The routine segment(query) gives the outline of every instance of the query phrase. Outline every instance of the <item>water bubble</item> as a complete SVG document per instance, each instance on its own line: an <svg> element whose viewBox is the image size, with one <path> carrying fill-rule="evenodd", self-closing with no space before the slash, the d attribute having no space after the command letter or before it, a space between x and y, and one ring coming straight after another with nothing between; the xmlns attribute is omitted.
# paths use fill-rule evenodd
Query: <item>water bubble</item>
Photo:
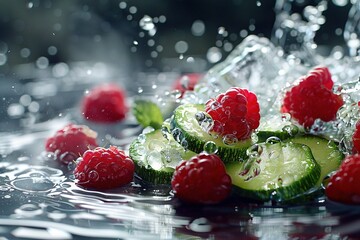
<svg viewBox="0 0 360 240"><path fill-rule="evenodd" d="M19 100L19 103L23 105L24 106L29 106L31 102L31 96L27 94L25 94L21 96Z"/></svg>
<svg viewBox="0 0 360 240"><path fill-rule="evenodd" d="M333 4L339 6L339 7L343 7L347 5L349 1L347 0L332 0Z"/></svg>
<svg viewBox="0 0 360 240"><path fill-rule="evenodd" d="M56 55L58 50L57 49L55 46L49 46L48 49L48 54L51 55Z"/></svg>
<svg viewBox="0 0 360 240"><path fill-rule="evenodd" d="M178 41L175 45L175 51L178 53L182 54L186 52L187 52L188 48L188 43L184 41Z"/></svg>
<svg viewBox="0 0 360 240"><path fill-rule="evenodd" d="M246 152L247 156L252 157L258 157L262 154L263 150L262 146L258 144L255 144L253 145L246 150Z"/></svg>
<svg viewBox="0 0 360 240"><path fill-rule="evenodd" d="M196 36L202 36L205 32L205 26L204 22L200 20L197 20L193 22L191 29L193 35Z"/></svg>
<svg viewBox="0 0 360 240"><path fill-rule="evenodd" d="M290 125L286 125L282 128L282 132L283 131L287 133L291 136L295 136L297 133L298 135L299 129L296 125L292 124L288 124Z"/></svg>
<svg viewBox="0 0 360 240"><path fill-rule="evenodd" d="M27 6L29 9L33 8L34 5L33 2L29 2L27 5Z"/></svg>
<svg viewBox="0 0 360 240"><path fill-rule="evenodd" d="M283 113L281 116L281 118L283 122L287 122L291 120L291 115L288 113Z"/></svg>
<svg viewBox="0 0 360 240"><path fill-rule="evenodd" d="M227 135L223 136L222 140L225 145L236 145L234 144L238 143L238 137L237 139L236 135L232 134L225 134ZM215 126L217 125L219 124L215 124Z"/></svg>
<svg viewBox="0 0 360 240"><path fill-rule="evenodd" d="M267 138L265 142L269 144L274 144L282 142L281 141L281 139L275 136L270 136L272 137Z"/></svg>
<svg viewBox="0 0 360 240"><path fill-rule="evenodd" d="M206 55L207 59L210 63L215 63L220 61L222 57L222 54L219 48L215 47L210 47L212 48L209 48Z"/></svg>
<svg viewBox="0 0 360 240"><path fill-rule="evenodd" d="M137 8L135 6L131 6L129 9L129 11L131 14L135 14L137 12Z"/></svg>
<svg viewBox="0 0 360 240"><path fill-rule="evenodd" d="M96 170L92 170L88 173L88 177L90 181L94 181L95 182L99 180L99 174Z"/></svg>
<svg viewBox="0 0 360 240"><path fill-rule="evenodd" d="M206 114L203 112L197 112L195 115L196 120L200 123L206 119Z"/></svg>
<svg viewBox="0 0 360 240"><path fill-rule="evenodd" d="M4 54L0 53L0 66L4 65L7 61L7 56Z"/></svg>
<svg viewBox="0 0 360 240"><path fill-rule="evenodd" d="M40 104L38 102L34 101L33 102L32 101L28 107L28 110L33 113L35 113L39 112L40 108Z"/></svg>
<svg viewBox="0 0 360 240"><path fill-rule="evenodd" d="M25 111L25 109L23 105L15 103L13 103L9 105L7 110L7 114L11 117L19 117L23 115Z"/></svg>
<svg viewBox="0 0 360 240"><path fill-rule="evenodd" d="M64 63L65 62L61 62L56 64L52 67L52 72L53 76L58 78L66 76L69 72L70 70L68 64Z"/></svg>
<svg viewBox="0 0 360 240"><path fill-rule="evenodd" d="M125 2L120 2L119 5L120 10L121 9L125 9L127 7L127 3Z"/></svg>
<svg viewBox="0 0 360 240"><path fill-rule="evenodd" d="M180 143L180 144L186 151L188 148L188 141L184 138L183 138Z"/></svg>
<svg viewBox="0 0 360 240"><path fill-rule="evenodd" d="M204 145L203 149L206 153L211 154L216 154L218 150L218 148L215 142L211 141L207 141Z"/></svg>
<svg viewBox="0 0 360 240"><path fill-rule="evenodd" d="M20 56L23 58L28 58L29 57L31 53L30 49L26 48L22 48L20 51Z"/></svg>
<svg viewBox="0 0 360 240"><path fill-rule="evenodd" d="M244 181L249 181L260 174L261 170L259 165L261 161L261 159L256 156L252 156L245 160L245 161L239 174L243 179L244 177Z"/></svg>
<svg viewBox="0 0 360 240"><path fill-rule="evenodd" d="M171 131L172 135L176 141L180 143L184 137L182 131L178 128L176 128Z"/></svg>
<svg viewBox="0 0 360 240"><path fill-rule="evenodd" d="M36 61L36 66L40 69L45 69L49 66L49 62L48 58L44 57L39 57Z"/></svg>
<svg viewBox="0 0 360 240"><path fill-rule="evenodd" d="M166 16L162 15L160 16L159 17L159 22L161 23L165 23L166 21Z"/></svg>

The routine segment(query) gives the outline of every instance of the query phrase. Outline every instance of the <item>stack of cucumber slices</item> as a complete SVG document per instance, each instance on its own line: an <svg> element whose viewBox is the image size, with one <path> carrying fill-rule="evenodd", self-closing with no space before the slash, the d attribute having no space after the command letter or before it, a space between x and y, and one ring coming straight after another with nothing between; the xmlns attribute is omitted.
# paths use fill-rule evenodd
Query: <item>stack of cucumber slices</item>
<svg viewBox="0 0 360 240"><path fill-rule="evenodd" d="M215 153L223 160L227 171L232 180L234 193L243 198L264 202L270 201L281 202L290 202L295 199L301 199L310 192L321 191L323 180L332 172L337 170L344 157L343 153L338 149L337 143L319 136L306 134L304 130L293 125L289 121L285 121L272 119L260 124L259 128L250 139L242 140L213 135L206 130L212 125L204 111L204 105L198 104L183 104L176 108L171 118L164 121L161 128L142 134L130 144L129 155L134 161L137 167L136 171L138 176L144 180L156 184L170 184L175 167L183 160L187 160L201 152Z"/></svg>

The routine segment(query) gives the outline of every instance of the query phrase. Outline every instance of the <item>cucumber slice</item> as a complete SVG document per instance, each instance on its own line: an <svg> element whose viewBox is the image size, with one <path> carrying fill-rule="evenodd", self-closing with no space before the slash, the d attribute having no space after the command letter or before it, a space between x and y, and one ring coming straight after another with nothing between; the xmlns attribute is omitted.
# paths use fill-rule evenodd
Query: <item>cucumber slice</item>
<svg viewBox="0 0 360 240"><path fill-rule="evenodd" d="M260 126L258 127L257 132L258 142L264 142L270 137L276 137L280 139L281 140L287 139L295 136L300 133L303 133L304 131L303 127L298 126L292 123L289 118L286 118L286 115L282 115L276 114L278 115L270 115L263 118L261 118Z"/></svg>
<svg viewBox="0 0 360 240"><path fill-rule="evenodd" d="M215 145L216 150L216 154L225 162L229 162L242 160L247 158L246 151L253 143L251 139L241 141L237 141L226 143L221 137L217 137L212 136L203 129L199 124L195 116L198 113L204 111L204 105L198 104L183 104L175 109L171 123L171 131L173 135L175 140L179 142L181 145L190 150L197 153L204 151L204 147L208 143L213 143L209 145Z"/></svg>
<svg viewBox="0 0 360 240"><path fill-rule="evenodd" d="M337 145L334 141L328 140L318 136L312 135L303 135L305 136L300 136L289 139L287 141L295 143L299 143L307 145L310 148L315 159L321 168L321 173L320 178L316 186L321 186L324 179L326 177L332 172L338 169L341 163L345 156L339 149Z"/></svg>
<svg viewBox="0 0 360 240"><path fill-rule="evenodd" d="M163 135L162 131L159 129L146 134L142 134L131 143L129 150L130 157L134 162L136 167L135 171L139 177L146 181L156 184L170 184L173 173L177 164L182 160L187 160L196 154L188 150L187 151L172 138L171 134L167 134L167 140Z"/></svg>
<svg viewBox="0 0 360 240"><path fill-rule="evenodd" d="M258 144L259 154L255 155L244 162L226 163L227 172L231 178L236 193L243 197L265 202L270 200L278 202L285 202L295 198L312 188L317 183L320 176L320 167L314 159L310 148L305 145L291 142L287 143L280 142L273 144L266 143Z"/></svg>

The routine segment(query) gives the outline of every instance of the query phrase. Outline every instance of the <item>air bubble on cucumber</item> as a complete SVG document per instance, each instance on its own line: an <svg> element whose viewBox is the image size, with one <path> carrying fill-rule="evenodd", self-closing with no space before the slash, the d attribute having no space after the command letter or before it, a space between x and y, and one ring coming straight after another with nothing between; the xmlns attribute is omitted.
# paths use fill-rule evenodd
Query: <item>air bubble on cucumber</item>
<svg viewBox="0 0 360 240"><path fill-rule="evenodd" d="M148 182L156 184L169 184L176 166L183 160L187 160L196 154L188 150L187 151L174 140L170 134L166 134L166 125L161 128L148 133L139 135L131 144L129 150L129 154L136 166L136 172L139 177Z"/></svg>
<svg viewBox="0 0 360 240"><path fill-rule="evenodd" d="M175 109L171 122L171 126L170 126L173 137L178 142L184 147L194 152L199 153L203 151L215 151L216 153L224 162L241 161L247 158L246 153L246 149L254 143L251 138L244 140L238 140L231 135L221 136L210 132L213 123L211 118L204 111L204 105L200 104L183 104ZM215 148L211 145L216 144Z"/></svg>
<svg viewBox="0 0 360 240"><path fill-rule="evenodd" d="M263 202L273 201L278 202L285 202L295 198L313 188L319 180L321 170L319 165L315 160L311 152L310 148L303 144L287 142L288 143L280 142L276 143L263 143L256 145L258 147L253 148L251 152L256 154L250 155L248 159L243 162L226 163L227 174L231 177L235 192L242 197Z"/></svg>
<svg viewBox="0 0 360 240"><path fill-rule="evenodd" d="M301 136L298 136L285 141L296 143L306 144L310 148L315 159L321 168L321 175L319 180L316 186L321 186L323 181L329 174L338 169L341 163L344 158L344 154L339 150L338 145L334 141L323 138L318 136L312 135L305 135Z"/></svg>

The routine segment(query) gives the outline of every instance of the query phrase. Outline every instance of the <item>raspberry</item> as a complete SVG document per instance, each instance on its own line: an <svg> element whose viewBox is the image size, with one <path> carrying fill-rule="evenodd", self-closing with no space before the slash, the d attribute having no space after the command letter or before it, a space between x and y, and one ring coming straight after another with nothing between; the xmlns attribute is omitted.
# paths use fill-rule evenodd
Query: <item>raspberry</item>
<svg viewBox="0 0 360 240"><path fill-rule="evenodd" d="M336 114L338 110L343 104L343 100L341 96L337 95L332 92L333 82L329 70L325 67L317 67L310 71L307 76L304 76L299 79L299 84L293 87L288 91L287 91L283 100L283 104L281 108L281 112L288 113L302 125L305 127L310 127L316 119L320 119L326 122L336 119Z"/></svg>
<svg viewBox="0 0 360 240"><path fill-rule="evenodd" d="M127 184L131 182L133 178L135 167L133 162L130 157L126 155L123 151L114 146L109 146L111 147L107 149L102 147L98 147L93 150L89 150L84 153L81 161L77 165L74 171L74 175L77 180L77 184L84 187L88 188L103 189L108 189L122 186Z"/></svg>
<svg viewBox="0 0 360 240"><path fill-rule="evenodd" d="M225 166L221 160L217 155L213 154L200 153L189 160L181 162L176 168L171 182L172 188L175 194L179 199L192 203L203 203L210 204L217 203L227 198L231 191L231 179L225 170Z"/></svg>
<svg viewBox="0 0 360 240"><path fill-rule="evenodd" d="M205 111L210 115L214 122L214 127L210 130L223 136L230 134L234 134L239 140L243 140L249 138L253 130L259 126L260 116L260 110L256 95L248 90L236 87L232 87L222 94L218 95L216 99L210 99L206 104Z"/></svg>
<svg viewBox="0 0 360 240"><path fill-rule="evenodd" d="M360 153L360 120L358 120L355 127L355 131L352 137L353 147L353 153Z"/></svg>
<svg viewBox="0 0 360 240"><path fill-rule="evenodd" d="M173 89L178 90L180 91L181 95L180 99L183 95L186 91L193 91L195 86L202 77L203 75L199 73L188 73L190 74L186 74L175 80L173 87Z"/></svg>
<svg viewBox="0 0 360 240"><path fill-rule="evenodd" d="M126 103L126 99L125 92L121 88L114 84L106 84L95 87L88 94L84 96L82 104L82 111L85 118L90 121L102 123L110 123L120 121L124 119L128 110Z"/></svg>
<svg viewBox="0 0 360 240"><path fill-rule="evenodd" d="M46 140L45 147L46 151L55 153L55 157L63 163L67 164L70 162L75 160L83 154L86 150L94 148L98 146L96 141L97 133L86 126L82 125L69 124L56 132L54 136L51 137Z"/></svg>
<svg viewBox="0 0 360 240"><path fill-rule="evenodd" d="M326 193L327 197L331 200L348 204L360 204L360 184L359 186L360 178L360 155L356 154L354 155L350 155L345 158L340 167L338 171L333 175L332 175L326 188Z"/></svg>

